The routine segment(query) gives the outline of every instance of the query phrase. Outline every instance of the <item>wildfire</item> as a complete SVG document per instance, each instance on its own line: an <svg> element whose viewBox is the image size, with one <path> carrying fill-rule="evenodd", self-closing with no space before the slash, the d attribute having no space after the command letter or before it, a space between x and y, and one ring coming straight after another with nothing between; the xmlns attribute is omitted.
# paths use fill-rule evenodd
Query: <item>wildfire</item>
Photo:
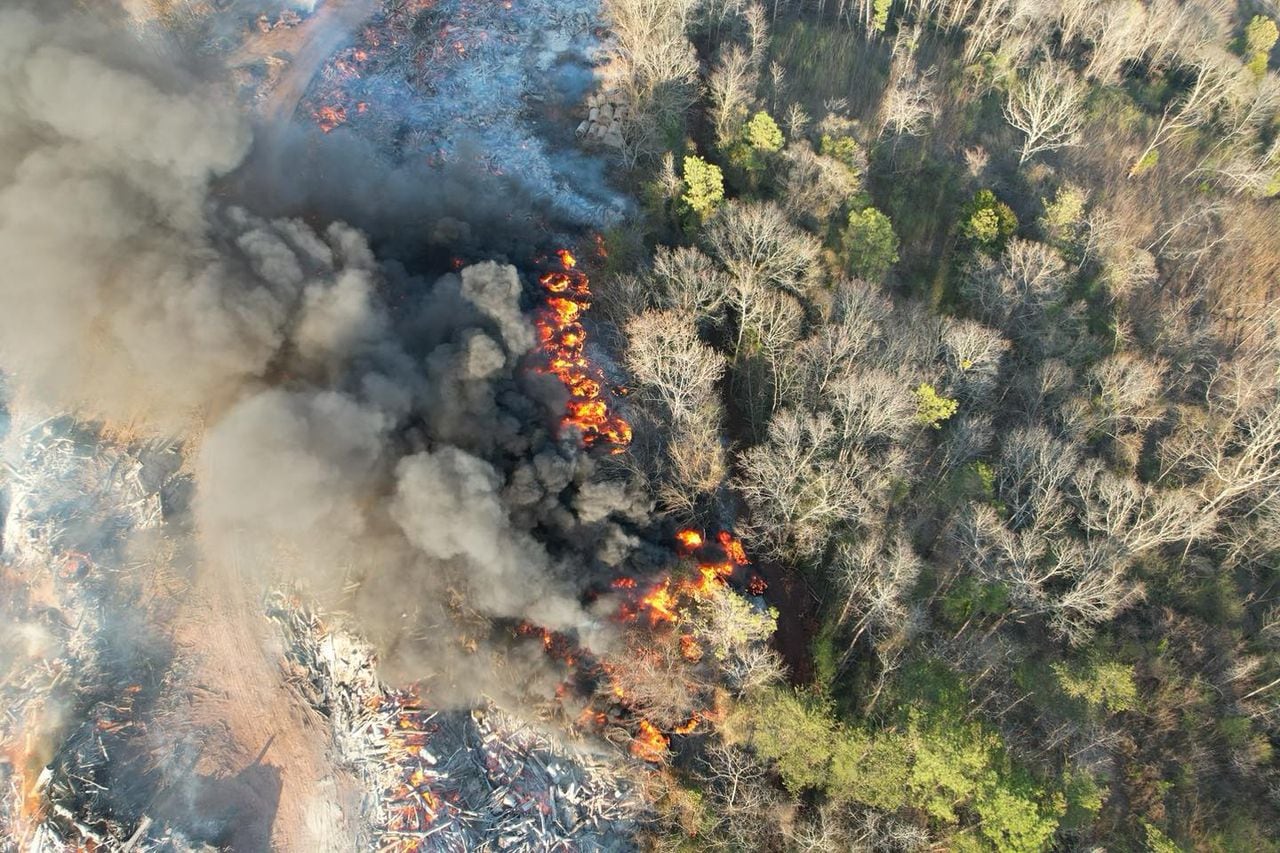
<svg viewBox="0 0 1280 853"><path fill-rule="evenodd" d="M682 598L707 596L725 584L738 567L749 565L750 561L740 540L728 531L719 531L715 538L721 549L719 554L704 551L705 538L698 530L682 529L675 534L678 552L687 556L698 555L696 576L677 580L666 578L655 585L640 599L640 606L646 610L651 625L677 622L677 608ZM623 619L635 618L637 610L624 604ZM757 595L764 590L755 583L759 578L753 577L752 592ZM623 588L615 581L614 588Z"/></svg>
<svg viewBox="0 0 1280 853"><path fill-rule="evenodd" d="M576 270L577 260L568 249L556 252L562 269L544 272L539 281L550 295L535 319L542 350L547 358L547 369L561 381L570 395L561 425L579 430L585 446L610 445L612 453L619 453L630 443L632 435L630 424L610 411L609 404L603 396L605 381L602 371L588 362L585 356L586 332L580 320L590 305L589 281L586 275Z"/></svg>
<svg viewBox="0 0 1280 853"><path fill-rule="evenodd" d="M675 534L678 552L696 559L696 575L682 578L667 577L648 587L642 594L635 578L619 577L610 582L610 586L621 593L624 600L618 617L625 621L637 620L643 611L651 627L679 623L679 607L685 599L710 595L725 585L738 568L750 564L742 544L730 531L719 531L711 542L698 530L682 529ZM635 729L629 749L632 756L647 762L658 764L665 762L671 735L692 735L703 723L718 718L712 708L695 712L687 721L664 732L651 722L635 713L635 708L644 706L628 695L618 670L619 664L598 658L564 634L524 622L514 627L518 635L539 640L547 655L562 661L575 675L556 689L557 696L562 698L570 692L572 683L590 684L597 700L632 711ZM604 728L612 717L594 705L594 700L576 716L579 728ZM693 635L682 633L678 638L680 656L692 665L701 662L706 652ZM572 255L563 260L565 268L572 268Z"/></svg>
<svg viewBox="0 0 1280 853"><path fill-rule="evenodd" d="M651 723L646 720L640 720L639 729L630 744L629 750L633 756L653 763L663 763L670 742L668 738Z"/></svg>

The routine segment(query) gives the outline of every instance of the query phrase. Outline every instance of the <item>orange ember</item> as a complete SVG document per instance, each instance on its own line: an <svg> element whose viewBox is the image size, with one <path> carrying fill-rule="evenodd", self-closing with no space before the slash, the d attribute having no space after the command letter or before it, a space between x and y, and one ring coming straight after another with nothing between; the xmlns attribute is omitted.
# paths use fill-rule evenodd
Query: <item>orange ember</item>
<svg viewBox="0 0 1280 853"><path fill-rule="evenodd" d="M607 722L607 714L588 707L583 709L576 722L579 728L603 728Z"/></svg>
<svg viewBox="0 0 1280 853"><path fill-rule="evenodd" d="M652 763L660 763L664 761L669 741L655 726L646 720L639 720L639 730L631 742L630 751L633 756Z"/></svg>
<svg viewBox="0 0 1280 853"><path fill-rule="evenodd" d="M632 433L628 423L610 411L609 403L602 397L604 385L602 372L588 362L585 356L586 332L580 321L590 304L591 295L587 276L576 269L577 260L568 249L556 252L563 270L546 271L539 280L550 296L535 320L540 343L547 358L547 370L558 377L570 395L562 425L573 427L579 431L585 446L611 445L614 453L620 452L631 441Z"/></svg>
<svg viewBox="0 0 1280 853"><path fill-rule="evenodd" d="M314 118L321 130L326 134L347 121L346 109L341 106L322 106L314 114Z"/></svg>

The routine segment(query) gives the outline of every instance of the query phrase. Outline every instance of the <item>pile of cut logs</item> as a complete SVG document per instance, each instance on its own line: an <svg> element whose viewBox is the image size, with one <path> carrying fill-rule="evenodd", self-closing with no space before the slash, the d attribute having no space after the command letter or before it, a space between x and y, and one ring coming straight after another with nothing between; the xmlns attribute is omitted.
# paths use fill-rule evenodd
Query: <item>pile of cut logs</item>
<svg viewBox="0 0 1280 853"><path fill-rule="evenodd" d="M623 134L630 112L617 91L590 94L586 101L588 116L577 126L576 133L580 139L597 142L613 148L621 149L625 145Z"/></svg>

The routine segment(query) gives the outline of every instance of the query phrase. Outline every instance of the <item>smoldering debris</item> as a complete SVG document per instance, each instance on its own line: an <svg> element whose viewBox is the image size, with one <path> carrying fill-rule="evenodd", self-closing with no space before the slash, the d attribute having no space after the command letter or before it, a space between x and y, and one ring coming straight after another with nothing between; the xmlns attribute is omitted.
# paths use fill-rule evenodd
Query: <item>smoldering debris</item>
<svg viewBox="0 0 1280 853"><path fill-rule="evenodd" d="M518 262L538 247L548 231L606 226L619 220L629 207L626 199L608 185L606 160L582 154L562 119L580 100L600 49L598 0L522 3L333 0L296 24L280 25L271 12L264 31L233 22L246 4L194 17L183 48L227 67L237 98L262 125L250 160L225 186L238 198L253 200L255 210L266 215L316 215L350 222L400 258L493 257L495 252Z"/></svg>
<svg viewBox="0 0 1280 853"><path fill-rule="evenodd" d="M468 711L431 711L428 697L389 688L377 676L374 651L338 625L330 624L292 597L277 592L268 599L267 614L280 625L295 684L332 723L332 736L339 755L364 780L364 807L377 850L465 851L478 850L531 851L563 850L602 851L631 849L627 839L643 810L634 785L608 758L556 741L547 729L516 718L491 705Z"/></svg>
<svg viewBox="0 0 1280 853"><path fill-rule="evenodd" d="M139 603L173 582L163 533L169 513L182 514L186 488L179 455L171 442L144 440L116 444L96 429L66 416L30 422L20 417L5 445L6 536L0 568L4 581L4 664L0 671L0 737L9 760L0 766L0 818L23 850L60 851L77 844L108 850L188 850L197 847L180 829L152 819L145 806L156 795L157 775L146 748L146 718L162 690L172 652L156 614Z"/></svg>

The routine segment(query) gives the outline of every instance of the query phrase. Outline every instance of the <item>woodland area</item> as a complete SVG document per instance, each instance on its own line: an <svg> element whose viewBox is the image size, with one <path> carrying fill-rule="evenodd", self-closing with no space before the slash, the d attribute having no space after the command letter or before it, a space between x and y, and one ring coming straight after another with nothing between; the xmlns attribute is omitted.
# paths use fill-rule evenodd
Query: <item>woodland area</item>
<svg viewBox="0 0 1280 853"><path fill-rule="evenodd" d="M673 745L673 762L651 782L660 815L646 842L650 850L1209 850L1276 850L1280 816L1280 499L1280 412L1277 335L1280 258L1280 98L1275 7L1199 0L830 0L752 5L716 0L609 0L616 42L609 71L631 110L623 154L644 207L642 224L606 234L597 312L632 378L633 452L618 462L649 482L674 524L738 530L753 556L801 579L812 613L760 612L735 595L690 604L679 618L707 656L641 655L623 678L649 720L673 726L714 695L706 729ZM803 669L760 641L786 622L807 634Z"/></svg>

